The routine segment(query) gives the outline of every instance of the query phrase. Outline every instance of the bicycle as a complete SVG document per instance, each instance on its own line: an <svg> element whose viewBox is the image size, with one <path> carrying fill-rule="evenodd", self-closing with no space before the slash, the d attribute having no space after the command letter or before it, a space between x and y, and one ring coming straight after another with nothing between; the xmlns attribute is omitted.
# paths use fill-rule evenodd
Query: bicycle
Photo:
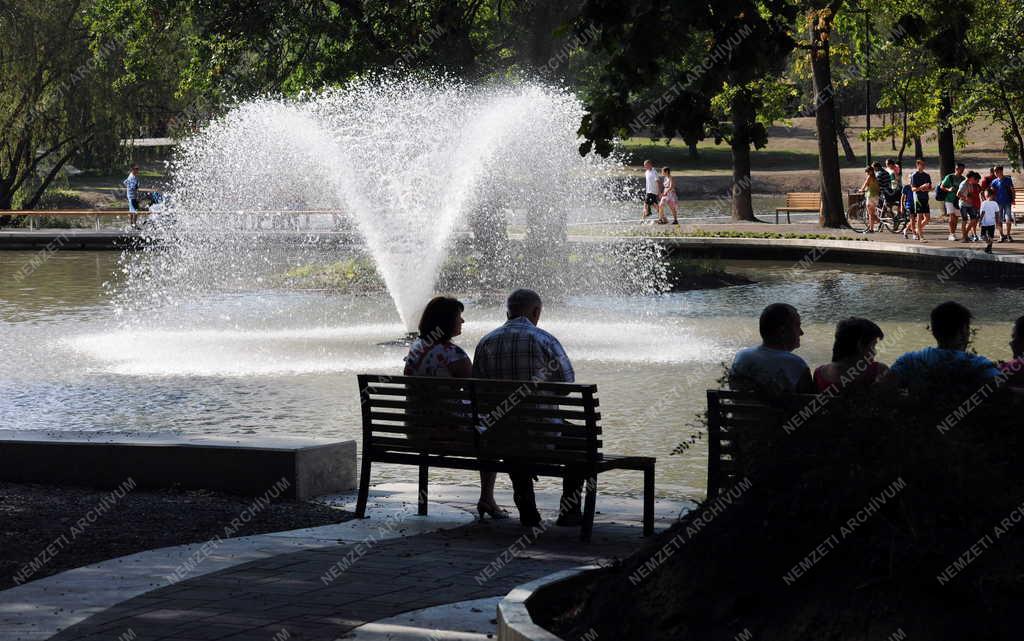
<svg viewBox="0 0 1024 641"><path fill-rule="evenodd" d="M909 216L901 210L898 203L890 203L882 198L881 206L876 208L876 216L878 220L878 231L887 230L893 233L899 233L909 224ZM860 233L867 233L868 226L867 203L867 195L862 192L851 191L849 196L861 195L862 197L853 202L848 209L847 216L847 221L851 228Z"/></svg>

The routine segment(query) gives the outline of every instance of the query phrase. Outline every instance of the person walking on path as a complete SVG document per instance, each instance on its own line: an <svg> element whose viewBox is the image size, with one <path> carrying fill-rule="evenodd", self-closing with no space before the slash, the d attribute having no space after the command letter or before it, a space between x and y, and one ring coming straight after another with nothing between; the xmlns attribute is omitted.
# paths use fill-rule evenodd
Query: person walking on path
<svg viewBox="0 0 1024 641"><path fill-rule="evenodd" d="M961 184L957 193L959 199L960 211L964 224L964 229L962 242L978 241L977 230L980 216L981 198L981 189L978 183L981 178L980 173L973 171L968 171L965 179Z"/></svg>
<svg viewBox="0 0 1024 641"><path fill-rule="evenodd" d="M472 376L472 364L467 353L451 340L455 337L461 335L463 322L462 313L465 309L463 303L452 297L437 296L428 302L422 314L418 328L419 336L412 344L405 360L404 375L456 378L468 378ZM481 492L477 507L480 518L487 514L494 519L505 519L509 516L507 511L498 506L494 493L496 472L480 471Z"/></svg>
<svg viewBox="0 0 1024 641"><path fill-rule="evenodd" d="M986 247L984 251L991 254L1000 208L998 204L995 200L995 191L991 187L985 194L985 200L981 206L981 221L980 221L982 237L986 243Z"/></svg>
<svg viewBox="0 0 1024 641"><path fill-rule="evenodd" d="M657 171L654 167L653 162L649 160L645 160L643 164L645 172L645 197L643 207L643 215L641 221L645 221L651 214L652 207L658 204L660 197L660 182Z"/></svg>
<svg viewBox="0 0 1024 641"><path fill-rule="evenodd" d="M931 176L925 171L925 160L918 158L916 162L916 170L911 174L910 181L911 188L915 195L915 215L918 240L925 243L924 233L930 220L929 199L929 193L933 188Z"/></svg>
<svg viewBox="0 0 1024 641"><path fill-rule="evenodd" d="M483 337L477 345L473 360L473 374L475 378L571 383L575 381L574 369L563 347L554 336L538 327L543 305L541 297L530 289L517 289L507 299L507 322ZM522 471L510 473L513 486L515 503L519 511L521 524L525 527L534 527L542 522L536 503L532 475L525 466ZM563 490L556 526L579 526L582 521L581 499L584 481L582 477L566 476L563 480Z"/></svg>
<svg viewBox="0 0 1024 641"><path fill-rule="evenodd" d="M875 229L875 225L878 221L877 212L880 203L881 193L881 187L873 166L868 166L865 170L866 176L865 180L860 189L865 195L866 208L868 217L867 228L867 233L874 233ZM880 172L889 176L884 170Z"/></svg>
<svg viewBox="0 0 1024 641"><path fill-rule="evenodd" d="M664 208L667 204L673 215L672 225L678 225L678 200L673 178L669 167L662 167L662 195L659 204L659 218L658 222L661 224L667 224L667 220L664 214Z"/></svg>
<svg viewBox="0 0 1024 641"><path fill-rule="evenodd" d="M939 188L943 196L943 204L948 217L949 231L948 241L956 241L956 234L958 219L961 218L957 194L960 186L964 181L965 163L957 162L954 173L949 174L942 179ZM966 237L967 222L965 218L962 225Z"/></svg>
<svg viewBox="0 0 1024 641"><path fill-rule="evenodd" d="M999 207L996 223L1001 237L1000 242L1014 242L1011 233L1014 220L1012 208L1015 197L1015 190L1011 176L1005 176L1003 166L995 166L994 171L996 178L992 182L992 187L995 192L995 200Z"/></svg>
<svg viewBox="0 0 1024 641"><path fill-rule="evenodd" d="M138 190L139 184L138 175L139 169L137 165L132 165L129 173L123 184L126 188L126 195L128 203L130 223L131 228L137 228L138 204Z"/></svg>

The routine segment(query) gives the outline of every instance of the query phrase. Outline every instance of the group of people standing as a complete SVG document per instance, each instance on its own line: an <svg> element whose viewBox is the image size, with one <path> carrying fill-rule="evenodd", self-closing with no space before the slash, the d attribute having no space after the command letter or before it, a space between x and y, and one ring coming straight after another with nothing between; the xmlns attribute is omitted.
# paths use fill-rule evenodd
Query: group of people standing
<svg viewBox="0 0 1024 641"><path fill-rule="evenodd" d="M933 179L926 169L924 159L915 160L915 169L904 184L901 166L891 157L885 163L877 162L865 168L866 177L861 189L867 196L868 232L873 233L880 224L878 210L894 206L907 215L909 222L903 233L905 238L925 242L924 232L930 220L930 198L933 194L937 201L942 203L948 219L949 230L948 241L986 242L985 252L991 253L996 233L1000 236L999 242L1013 242L1012 231L1014 220L1012 209L1015 198L1015 188L1011 177L1006 175L1003 166L990 167L986 176L974 171L966 171L965 163L957 163L954 172L943 177L938 185L933 185ZM958 224L960 228L959 239L957 233Z"/></svg>

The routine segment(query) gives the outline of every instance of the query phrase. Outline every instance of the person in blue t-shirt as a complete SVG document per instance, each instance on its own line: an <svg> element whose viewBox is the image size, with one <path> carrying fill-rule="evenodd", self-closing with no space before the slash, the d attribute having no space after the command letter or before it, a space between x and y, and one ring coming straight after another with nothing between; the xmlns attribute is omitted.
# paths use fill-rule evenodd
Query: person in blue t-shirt
<svg viewBox="0 0 1024 641"><path fill-rule="evenodd" d="M894 382L901 388L919 389L925 392L941 389L948 390L951 385L963 385L975 391L989 383L997 385L1001 382L1000 372L996 364L986 358L966 351L970 338L971 311L959 303L949 301L936 306L931 313L931 331L937 343L936 347L930 347L903 354L892 364L886 378L889 383Z"/></svg>
<svg viewBox="0 0 1024 641"><path fill-rule="evenodd" d="M996 193L995 200L1001 210L997 216L997 227L1001 237L1000 242L1013 242L1011 232L1014 219L1012 208L1015 197L1015 189L1011 177L1004 175L1004 166L995 166L994 170L995 178L990 184Z"/></svg>

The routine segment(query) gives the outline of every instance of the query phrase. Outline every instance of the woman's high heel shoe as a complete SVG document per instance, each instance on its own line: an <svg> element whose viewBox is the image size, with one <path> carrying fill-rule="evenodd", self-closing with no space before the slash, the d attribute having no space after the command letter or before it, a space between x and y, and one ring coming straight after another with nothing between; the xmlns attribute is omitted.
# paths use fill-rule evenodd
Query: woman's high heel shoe
<svg viewBox="0 0 1024 641"><path fill-rule="evenodd" d="M478 501L477 508L480 520L483 520L485 513L495 520L509 519L509 512L495 505L494 506L490 506Z"/></svg>

